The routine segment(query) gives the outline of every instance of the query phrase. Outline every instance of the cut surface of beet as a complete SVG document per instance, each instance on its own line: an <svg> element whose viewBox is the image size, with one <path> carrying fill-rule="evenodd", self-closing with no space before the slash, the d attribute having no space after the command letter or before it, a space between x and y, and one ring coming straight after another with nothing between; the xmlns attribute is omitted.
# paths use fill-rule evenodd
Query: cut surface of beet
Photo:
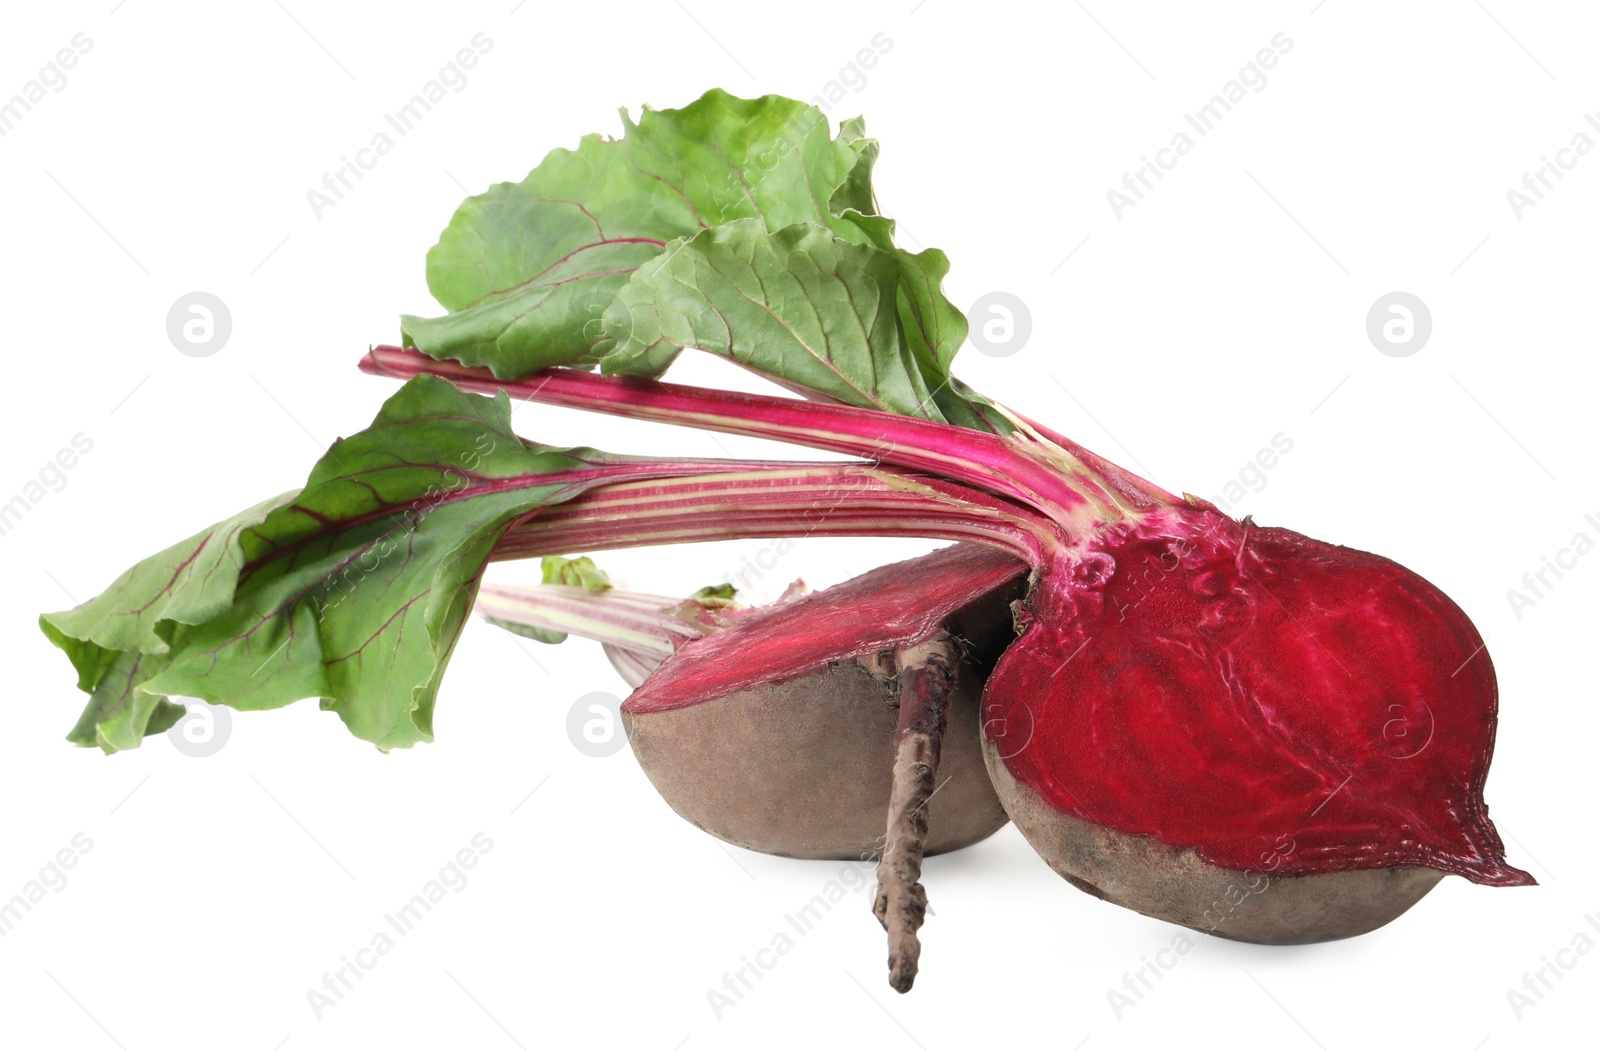
<svg viewBox="0 0 1600 1051"><path fill-rule="evenodd" d="M636 714L666 711L811 672L827 664L891 650L926 639L963 610L987 596L1011 586L1018 591L1029 567L1010 555L974 545L957 544L914 559L877 568L842 584L795 599L718 633L686 643L626 700L623 711ZM992 635L992 624L975 623L967 630L972 634ZM956 624L954 634L961 635L964 625Z"/></svg>
<svg viewBox="0 0 1600 1051"><path fill-rule="evenodd" d="M1048 569L1020 610L1021 637L1000 660L986 690L984 733L1013 776L1063 813L1121 832L1145 835L1223 868L1287 875L1419 865L1491 885L1531 884L1531 876L1507 864L1481 795L1494 742L1497 698L1494 672L1481 638L1463 612L1429 582L1386 558L1202 510L1095 539L1076 564Z"/></svg>

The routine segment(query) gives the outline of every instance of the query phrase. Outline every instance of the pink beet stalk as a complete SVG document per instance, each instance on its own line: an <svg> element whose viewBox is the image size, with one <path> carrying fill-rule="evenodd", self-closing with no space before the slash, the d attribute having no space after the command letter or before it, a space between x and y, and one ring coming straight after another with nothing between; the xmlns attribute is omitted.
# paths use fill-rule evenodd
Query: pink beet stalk
<svg viewBox="0 0 1600 1051"><path fill-rule="evenodd" d="M582 587L548 583L530 586L483 584L474 603L475 612L491 623L519 634L556 633L579 636L599 643L614 667L630 686L636 688L685 642L705 635L710 626L687 619L680 610L689 600L639 593L611 587L596 591Z"/></svg>
<svg viewBox="0 0 1600 1051"><path fill-rule="evenodd" d="M1017 500L1054 518L1070 530L1135 519L1160 506L1181 503L1180 499L1106 462L1069 443L1063 445L1027 436L1011 439L939 423L865 409L766 396L738 394L667 383L601 376L567 368L547 369L520 380L497 380L488 370L435 359L411 350L379 345L360 362L364 372L401 379L424 373L444 377L465 389L489 394L503 390L515 398L787 442L863 457L935 474Z"/></svg>
<svg viewBox="0 0 1600 1051"><path fill-rule="evenodd" d="M507 531L490 557L499 560L583 551L740 538L818 536L893 536L956 540L984 544L1037 563L1060 551L1068 540L1056 526L1001 498L946 481L882 467L854 464L806 465L767 464L753 469L599 485L568 502L541 510Z"/></svg>
<svg viewBox="0 0 1600 1051"><path fill-rule="evenodd" d="M702 636L703 632L671 612L684 600L610 588L598 591L558 583L522 586L483 583L479 589L474 610L490 621L576 635L661 660L671 655L682 641Z"/></svg>

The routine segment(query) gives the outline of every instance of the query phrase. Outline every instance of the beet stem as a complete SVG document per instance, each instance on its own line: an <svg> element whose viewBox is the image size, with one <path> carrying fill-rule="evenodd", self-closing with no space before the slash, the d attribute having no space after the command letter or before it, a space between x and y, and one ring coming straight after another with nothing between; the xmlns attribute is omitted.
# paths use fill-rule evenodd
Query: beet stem
<svg viewBox="0 0 1600 1051"><path fill-rule="evenodd" d="M986 544L1036 565L1066 542L1061 530L1042 516L1001 497L940 479L889 468L847 464L801 464L650 480L636 485L596 485L563 504L543 509L511 527L496 544L492 561L638 546L766 536L789 537L848 535L911 536Z"/></svg>
<svg viewBox="0 0 1600 1051"><path fill-rule="evenodd" d="M1077 536L1136 519L1158 508L1180 504L1178 498L1074 445L1054 442L1029 425L1011 439L961 427L869 409L699 388L680 384L597 375L570 368L551 368L517 379L496 379L487 369L431 358L415 350L379 345L370 349L359 367L368 374L404 379L423 373L444 377L463 389L485 393L504 391L514 398L812 446L935 474L1018 501L1050 517Z"/></svg>
<svg viewBox="0 0 1600 1051"><path fill-rule="evenodd" d="M900 701L886 836L877 869L878 888L873 911L889 935L889 984L901 994L910 990L915 979L921 948L917 934L927 910L926 891L919 882L923 852L928 830L927 803L933 793L959 656L955 642L943 632L897 653Z"/></svg>

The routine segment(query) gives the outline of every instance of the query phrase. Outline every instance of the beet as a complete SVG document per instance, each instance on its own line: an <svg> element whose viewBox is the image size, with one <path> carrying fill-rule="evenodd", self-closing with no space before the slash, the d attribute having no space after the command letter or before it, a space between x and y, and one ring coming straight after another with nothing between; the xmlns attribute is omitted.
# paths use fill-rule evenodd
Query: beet
<svg viewBox="0 0 1600 1051"><path fill-rule="evenodd" d="M1025 566L1007 554L969 545L955 545L919 558L885 566L833 588L807 595L683 645L634 691L621 710L634 754L657 789L678 815L719 838L755 850L793 857L879 860L874 913L890 934L890 984L902 993L911 989L921 952L917 937L927 906L920 880L921 857L978 843L1007 823L980 754L978 717L982 684L1013 633L1010 603L1021 595Z"/></svg>
<svg viewBox="0 0 1600 1051"><path fill-rule="evenodd" d="M986 838L1006 822L986 775L979 745L979 697L989 669L1011 638L1010 600L1020 597L1027 567L1009 555L970 545L955 545L916 559L889 565L742 620L726 630L685 643L625 701L621 713L637 758L663 797L686 820L728 842L764 852L803 858L863 859L877 856L885 834L899 705L891 657L943 632L963 643L939 770L942 785L928 807L928 854L956 849Z"/></svg>
<svg viewBox="0 0 1600 1051"><path fill-rule="evenodd" d="M984 730L991 773L1012 818L1039 852L1075 885L1122 905L1193 927L1262 942L1312 941L1361 933L1394 919L1448 872L1495 887L1532 884L1530 875L1507 864L1481 795L1494 741L1497 699L1494 671L1480 637L1464 613L1427 581L1387 559L1195 506L1096 537L1075 563L1047 567L1019 611L1020 638L999 661L986 689Z"/></svg>

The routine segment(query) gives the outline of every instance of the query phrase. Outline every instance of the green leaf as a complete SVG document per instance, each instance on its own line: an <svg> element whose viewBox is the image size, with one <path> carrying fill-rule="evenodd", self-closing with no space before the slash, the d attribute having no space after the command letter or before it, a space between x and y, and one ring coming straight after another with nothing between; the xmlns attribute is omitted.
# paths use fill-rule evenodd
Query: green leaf
<svg viewBox="0 0 1600 1051"><path fill-rule="evenodd" d="M630 463L587 449L556 449L525 443L512 432L507 395L490 399L463 393L442 379L417 376L387 401L369 429L334 443L299 491L252 508L129 570L102 596L71 611L42 617L43 631L72 658L90 702L71 739L110 750L135 746L140 736L172 724L173 709L162 698L179 694L247 710L272 708L315 696L359 737L387 749L431 739L433 706L442 674L473 600L481 572L498 537L515 519L574 496Z"/></svg>
<svg viewBox="0 0 1600 1051"><path fill-rule="evenodd" d="M712 226L747 218L760 218L772 231L800 222L826 223L830 217L829 200L856 163L856 152L846 143L831 139L826 115L808 104L774 95L746 101L715 88L684 109L657 111L646 107L637 126L622 113L627 129L623 144L631 164L652 181L666 183L692 205L699 226Z"/></svg>
<svg viewBox="0 0 1600 1051"><path fill-rule="evenodd" d="M645 108L637 125L623 112L626 134L620 141L587 135L576 150L555 149L520 183L500 183L462 204L428 257L429 289L450 314L440 318L402 317L403 340L426 353L488 367L500 378L515 378L552 364L591 365L602 313L631 273L675 240L722 223L755 217L774 230L802 221L829 222L829 200L858 161L850 144L830 139L826 117L812 106L773 95L748 101L714 89L687 107L659 111Z"/></svg>
<svg viewBox="0 0 1600 1051"><path fill-rule="evenodd" d="M756 221L746 220L704 231L639 270L606 312L603 369L610 374L659 376L685 346L729 357L758 372L843 403L942 420L902 335L895 306L901 270L895 258L872 247L835 238L827 227L801 223L770 234Z"/></svg>
<svg viewBox="0 0 1600 1051"><path fill-rule="evenodd" d="M81 719L68 736L69 741L110 751L135 747L143 736L165 731L185 711L145 685L166 666L175 635L224 611L232 600L234 584L243 562L238 540L241 532L260 523L271 510L293 501L294 491L256 505L132 566L97 597L69 611L42 615L39 626L51 641L65 652L79 673L78 686L92 697Z"/></svg>
<svg viewBox="0 0 1600 1051"><path fill-rule="evenodd" d="M893 255L901 268L901 284L897 293L897 305L905 336L938 409L948 423L1005 435L1016 428L990 401L951 376L952 361L966 340L968 326L964 314L943 294L942 281L951 267L943 251L931 248L914 254L894 244L895 222L880 214L870 176L879 154L878 140L866 137L863 119L858 117L841 122L838 138L856 151L857 161L846 181L831 200L836 235L855 242L868 243Z"/></svg>
<svg viewBox="0 0 1600 1051"><path fill-rule="evenodd" d="M1004 433L1013 428L990 403L951 380L951 363L967 335L967 321L942 292L950 261L936 248L914 254L894 244L895 223L879 213L871 176L880 151L860 117L844 120L831 140L825 116L813 106L774 96L745 101L715 89L684 109L645 112L620 141L587 136L576 151L555 150L520 184L500 184L464 203L429 256L429 288L452 313L436 319L404 318L405 341L431 355L489 367L497 377L514 378L553 364L589 368L606 355L606 370L659 376L680 347L705 337L720 352L803 393ZM845 269L835 274L850 314L830 305L805 333L805 310L779 293L754 293L781 319L778 345L757 348L767 331L740 317L742 341L732 336L732 318L684 317L699 289L669 290L662 283L705 274L693 256L711 258L720 247L754 246L760 235L807 227L884 254L898 273L874 254L840 251ZM625 347L629 313L643 305L659 319L680 323L652 335L648 342ZM757 284L794 255L783 246L763 254ZM803 253L828 272L824 234L812 232ZM802 292L826 296L824 287L797 273ZM714 313L722 299L701 295L697 311ZM820 334L838 346L822 348L813 337Z"/></svg>
<svg viewBox="0 0 1600 1051"><path fill-rule="evenodd" d="M237 542L241 533L258 525L274 509L293 503L297 490L260 503L206 529L152 557L140 561L116 579L100 596L72 610L43 616L40 621L46 633L69 653L80 672L80 689L91 690L105 672L102 655L119 651L161 654L167 652L174 625L201 623L227 607L233 596L233 582L244 561Z"/></svg>
<svg viewBox="0 0 1600 1051"><path fill-rule="evenodd" d="M830 210L836 216L852 210L868 215L876 214L878 210L875 193L871 180L872 171L880 152L878 140L866 137L864 119L860 116L841 121L837 140L851 147L855 159L847 178L835 192L830 201Z"/></svg>
<svg viewBox="0 0 1600 1051"><path fill-rule="evenodd" d="M112 652L106 672L90 691L90 700L79 720L66 737L70 742L85 746L97 746L107 753L137 747L143 737L164 732L184 717L185 707L145 688L145 683L166 665L163 655Z"/></svg>
<svg viewBox="0 0 1600 1051"><path fill-rule="evenodd" d="M558 556L545 556L541 562L542 584L559 584L580 587L592 593L612 588L610 577L587 556L571 559Z"/></svg>
<svg viewBox="0 0 1600 1051"><path fill-rule="evenodd" d="M702 587L689 596L689 600L709 606L719 606L731 603L735 600L737 593L737 588L733 584L723 583Z"/></svg>
<svg viewBox="0 0 1600 1051"><path fill-rule="evenodd" d="M556 149L520 183L501 183L463 203L427 257L428 286L437 300L453 313L439 318L402 317L403 341L431 355L489 367L499 376L510 379L551 364L582 363L594 336L584 330L636 267L656 255L671 240L700 228L689 204L664 184L642 178L616 142L589 134L575 151Z"/></svg>
<svg viewBox="0 0 1600 1051"><path fill-rule="evenodd" d="M935 247L914 254L894 244L894 221L883 216L863 214L852 209L843 211L835 223L836 232L847 239L864 241L893 256L901 271L896 303L905 337L939 412L949 423L1005 435L1016 429L994 405L953 377L950 366L969 333L966 318L943 293L942 282L950 267L947 255Z"/></svg>
<svg viewBox="0 0 1600 1051"><path fill-rule="evenodd" d="M967 337L967 324L964 316L943 294L940 284L950 269L948 258L940 249L931 248L915 255L894 244L895 221L882 216L866 215L852 209L841 213L835 231L855 229L868 243L893 256L900 270L897 306L901 313L907 340L929 384L937 387L948 380L953 359Z"/></svg>

